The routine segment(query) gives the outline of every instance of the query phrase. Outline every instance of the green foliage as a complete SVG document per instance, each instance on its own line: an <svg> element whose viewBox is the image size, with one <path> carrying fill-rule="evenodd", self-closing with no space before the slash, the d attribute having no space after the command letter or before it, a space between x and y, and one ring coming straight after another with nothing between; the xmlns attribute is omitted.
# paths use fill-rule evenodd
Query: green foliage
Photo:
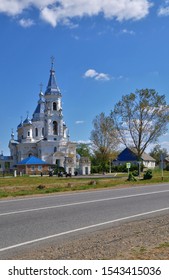
<svg viewBox="0 0 169 280"><path fill-rule="evenodd" d="M76 153L80 155L82 157L86 157L90 158L91 156L91 151L89 145L84 143L79 143L77 146Z"/></svg>
<svg viewBox="0 0 169 280"><path fill-rule="evenodd" d="M135 147L137 151L138 157L140 157L150 143L156 142L160 136L164 134L167 130L167 126L169 119L169 107L166 103L165 99L165 95L160 95L153 89L140 89L142 90L137 90L133 93L126 95L122 96L122 99L115 105L114 109L111 113L111 116L114 122L115 129L118 133L120 140L126 147L131 146Z"/></svg>
<svg viewBox="0 0 169 280"><path fill-rule="evenodd" d="M96 165L91 165L91 173L93 174L106 172L107 174L109 172L110 166L107 164L104 165L104 166L100 164Z"/></svg>
<svg viewBox="0 0 169 280"><path fill-rule="evenodd" d="M143 179L145 180L150 179L153 177L152 170L150 169L148 169L144 175Z"/></svg>
<svg viewBox="0 0 169 280"><path fill-rule="evenodd" d="M129 173L128 179L126 180L131 181L137 181L137 180L132 173Z"/></svg>
<svg viewBox="0 0 169 280"><path fill-rule="evenodd" d="M169 164L167 164L165 170L168 171L169 171Z"/></svg>
<svg viewBox="0 0 169 280"><path fill-rule="evenodd" d="M133 176L138 176L139 174L138 170L134 170L132 173Z"/></svg>
<svg viewBox="0 0 169 280"><path fill-rule="evenodd" d="M157 164L159 164L161 159L161 154L163 157L164 158L168 156L168 152L166 148L162 148L161 145L157 144L152 150L151 148L150 155L151 156L155 159Z"/></svg>
<svg viewBox="0 0 169 280"><path fill-rule="evenodd" d="M128 172L128 169L126 168L126 164L121 165L113 166L112 169L113 172ZM137 175L136 174L137 172L138 174L138 167L139 169L138 165L132 164L131 163L130 172L135 172L135 174L134 176L139 176ZM143 169L143 165L141 165L141 172Z"/></svg>
<svg viewBox="0 0 169 280"><path fill-rule="evenodd" d="M109 116L104 116L106 115L102 112L98 116L97 115L93 121L93 130L91 131L91 135L90 139L91 139L93 146L92 144L93 149L94 159L96 163L95 166L101 166L103 172L106 172L106 167L109 163L109 161L114 159L115 157L115 152L117 147L119 143L119 141L117 141L117 133L115 129L114 128L114 123L111 117Z"/></svg>
<svg viewBox="0 0 169 280"><path fill-rule="evenodd" d="M58 172L63 172L64 174L65 170L64 167L60 167L56 165L54 169L54 174L58 174Z"/></svg>

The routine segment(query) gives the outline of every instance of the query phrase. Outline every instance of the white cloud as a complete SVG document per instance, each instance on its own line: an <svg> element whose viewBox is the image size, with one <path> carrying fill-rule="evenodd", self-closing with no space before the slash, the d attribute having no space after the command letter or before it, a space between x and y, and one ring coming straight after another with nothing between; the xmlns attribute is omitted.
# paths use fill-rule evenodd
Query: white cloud
<svg viewBox="0 0 169 280"><path fill-rule="evenodd" d="M75 124L82 124L86 121L80 120L76 121L75 120Z"/></svg>
<svg viewBox="0 0 169 280"><path fill-rule="evenodd" d="M169 1L167 0L165 0L165 3L159 8L158 13L159 16L169 16Z"/></svg>
<svg viewBox="0 0 169 280"><path fill-rule="evenodd" d="M135 35L135 32L133 30L123 29L122 32L124 34Z"/></svg>
<svg viewBox="0 0 169 280"><path fill-rule="evenodd" d="M19 20L19 23L22 27L26 28L30 27L36 23L31 19L25 19L23 18Z"/></svg>
<svg viewBox="0 0 169 280"><path fill-rule="evenodd" d="M41 19L52 25L54 27L60 23L68 25L73 26L72 20L75 18L81 18L85 16L97 16L98 14L102 14L104 18L115 19L119 21L128 20L139 20L145 17L149 14L149 10L152 5L151 0L91 0L93 1L85 0L30 0L0 0L0 13L4 13L8 15L14 16L22 14L23 11L32 7L38 9L40 14Z"/></svg>
<svg viewBox="0 0 169 280"><path fill-rule="evenodd" d="M104 73L98 73L96 70L92 69L88 69L85 73L83 77L86 78L93 78L98 81L98 80L107 81L111 79L109 75Z"/></svg>
<svg viewBox="0 0 169 280"><path fill-rule="evenodd" d="M83 77L86 78L92 78L98 81L102 81L117 80L117 81L120 80L127 80L129 79L123 76L124 75L115 76L111 76L108 74L100 72L102 73L97 72L95 69L89 69L84 73Z"/></svg>
<svg viewBox="0 0 169 280"><path fill-rule="evenodd" d="M158 12L158 15L161 16L168 16L169 14L169 6L167 7L161 7Z"/></svg>
<svg viewBox="0 0 169 280"><path fill-rule="evenodd" d="M97 80L101 80L106 81L110 80L110 78L108 74L102 73L98 73L95 78Z"/></svg>
<svg viewBox="0 0 169 280"><path fill-rule="evenodd" d="M98 74L94 69L90 69L86 71L84 75L84 77L89 78L93 78L97 76Z"/></svg>

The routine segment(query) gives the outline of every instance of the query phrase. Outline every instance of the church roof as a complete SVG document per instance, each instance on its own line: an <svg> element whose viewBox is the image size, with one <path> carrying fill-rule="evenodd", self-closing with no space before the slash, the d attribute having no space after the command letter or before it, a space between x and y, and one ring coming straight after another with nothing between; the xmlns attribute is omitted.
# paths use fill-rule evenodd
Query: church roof
<svg viewBox="0 0 169 280"><path fill-rule="evenodd" d="M60 90L57 85L56 82L55 74L55 70L53 68L53 62L52 65L50 72L50 75L47 87L45 94L46 95L59 95L57 94L61 95Z"/></svg>
<svg viewBox="0 0 169 280"><path fill-rule="evenodd" d="M33 165L31 164L36 165L41 165L48 164L46 162L34 156L29 156L31 157L28 157L19 162L18 165Z"/></svg>
<svg viewBox="0 0 169 280"><path fill-rule="evenodd" d="M32 123L29 117L27 116L28 117L24 120L23 125L27 125Z"/></svg>
<svg viewBox="0 0 169 280"><path fill-rule="evenodd" d="M18 124L17 128L21 128L23 126L23 122L21 121L19 125Z"/></svg>
<svg viewBox="0 0 169 280"><path fill-rule="evenodd" d="M41 108L40 104L38 104L34 112L34 114L39 114L41 112Z"/></svg>

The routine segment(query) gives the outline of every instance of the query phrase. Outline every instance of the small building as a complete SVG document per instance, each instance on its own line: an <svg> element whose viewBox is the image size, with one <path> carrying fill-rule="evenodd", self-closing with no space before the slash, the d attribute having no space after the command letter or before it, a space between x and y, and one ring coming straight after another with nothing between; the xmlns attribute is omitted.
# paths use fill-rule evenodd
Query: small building
<svg viewBox="0 0 169 280"><path fill-rule="evenodd" d="M169 164L169 156L167 156L163 161L163 165L162 167L162 162L160 160L160 168L164 167L163 168L165 169Z"/></svg>
<svg viewBox="0 0 169 280"><path fill-rule="evenodd" d="M50 169L51 165L40 159L34 156L31 156L24 159L17 164L17 170L18 174L38 175L43 174L48 174L48 173Z"/></svg>
<svg viewBox="0 0 169 280"><path fill-rule="evenodd" d="M129 162L134 165L138 165L139 162L141 161L141 162L145 168L147 168L154 169L155 167L156 160L148 154L144 152L139 160L137 153L137 152L135 148L125 148L118 156L116 160L113 161L113 165L117 166L119 165L123 165Z"/></svg>
<svg viewBox="0 0 169 280"><path fill-rule="evenodd" d="M0 172L4 173L5 172L10 172L13 168L13 158L10 156L4 156L3 153L3 151L0 155Z"/></svg>
<svg viewBox="0 0 169 280"><path fill-rule="evenodd" d="M81 175L89 175L91 172L91 162L89 158L87 157L81 157L79 161L79 170Z"/></svg>

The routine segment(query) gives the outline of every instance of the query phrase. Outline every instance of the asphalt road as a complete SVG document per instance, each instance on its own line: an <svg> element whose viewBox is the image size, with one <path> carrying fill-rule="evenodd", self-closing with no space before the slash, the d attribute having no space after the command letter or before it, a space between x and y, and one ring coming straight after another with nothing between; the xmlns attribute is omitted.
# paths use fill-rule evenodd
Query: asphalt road
<svg viewBox="0 0 169 280"><path fill-rule="evenodd" d="M144 186L116 189L111 189L95 191L71 193L29 198L10 199L0 200L0 259L9 259L12 254L16 254L22 250L31 250L32 246L35 248L49 242L58 241L64 238L69 238L72 236L87 232L96 230L107 227L108 228L118 224L133 220L137 220L154 216L169 213L169 184L160 184L158 185Z"/></svg>

